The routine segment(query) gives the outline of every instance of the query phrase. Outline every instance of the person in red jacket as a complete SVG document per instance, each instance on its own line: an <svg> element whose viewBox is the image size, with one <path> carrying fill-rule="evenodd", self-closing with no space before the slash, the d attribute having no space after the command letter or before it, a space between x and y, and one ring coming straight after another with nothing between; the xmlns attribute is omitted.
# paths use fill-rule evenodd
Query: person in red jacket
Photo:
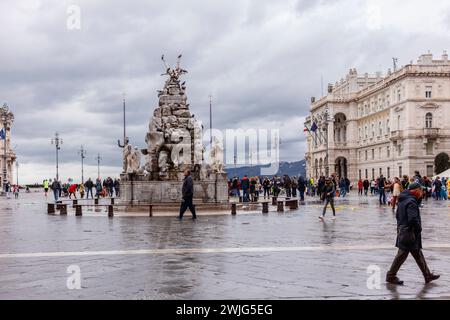
<svg viewBox="0 0 450 320"><path fill-rule="evenodd" d="M363 182L361 178L358 182L358 195L363 195Z"/></svg>
<svg viewBox="0 0 450 320"><path fill-rule="evenodd" d="M69 188L68 190L69 194L69 198L70 200L73 193L75 199L77 199L76 194L77 188L78 188L77 184L72 184Z"/></svg>

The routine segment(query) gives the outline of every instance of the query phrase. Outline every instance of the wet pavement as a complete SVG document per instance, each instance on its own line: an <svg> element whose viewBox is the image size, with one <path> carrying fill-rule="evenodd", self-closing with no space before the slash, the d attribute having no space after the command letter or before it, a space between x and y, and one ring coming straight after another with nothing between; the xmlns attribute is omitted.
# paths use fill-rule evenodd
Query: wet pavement
<svg viewBox="0 0 450 320"><path fill-rule="evenodd" d="M428 201L422 210L424 252L431 269L441 274L441 279L430 285L424 285L422 275L410 256L399 274L406 286L396 288L385 283L384 276L395 254L395 218L390 208L378 206L376 197L359 197L355 195L337 201L337 221L331 221L329 212L325 224L318 221L322 205L311 200L298 209L279 214L273 206L269 214L263 215L259 211L239 211L235 217L227 212L223 215L203 215L194 223L187 212L185 221L179 222L174 217L120 217L108 218L106 212L75 217L70 210L69 216L47 215L45 198L40 194L21 194L21 200L0 198L0 299L400 299L450 298L450 201ZM72 291L74 275L67 272L79 268L81 289Z"/></svg>

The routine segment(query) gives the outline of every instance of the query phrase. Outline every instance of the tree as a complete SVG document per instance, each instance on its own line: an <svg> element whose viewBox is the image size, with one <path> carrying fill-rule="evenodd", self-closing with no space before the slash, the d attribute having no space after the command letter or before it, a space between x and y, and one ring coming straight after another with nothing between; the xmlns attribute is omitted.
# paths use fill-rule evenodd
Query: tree
<svg viewBox="0 0 450 320"><path fill-rule="evenodd" d="M450 167L450 158L448 154L446 153L441 153L437 155L435 159L435 168L436 174L439 174L449 169Z"/></svg>

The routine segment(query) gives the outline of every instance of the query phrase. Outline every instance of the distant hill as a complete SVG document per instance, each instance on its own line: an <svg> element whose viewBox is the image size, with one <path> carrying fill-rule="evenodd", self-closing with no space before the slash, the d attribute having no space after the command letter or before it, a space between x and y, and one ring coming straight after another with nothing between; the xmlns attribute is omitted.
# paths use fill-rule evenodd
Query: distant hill
<svg viewBox="0 0 450 320"><path fill-rule="evenodd" d="M280 162L279 169L276 174L278 176L282 176L286 174L290 176L296 176L300 175L305 176L306 174L306 170L305 166L306 164L305 160L294 162ZM227 172L229 179L235 175L239 177L243 177L244 175L251 176L261 176L261 168L269 166L265 165L254 165L256 166L240 167L236 168L236 170L233 168L226 168L225 171Z"/></svg>

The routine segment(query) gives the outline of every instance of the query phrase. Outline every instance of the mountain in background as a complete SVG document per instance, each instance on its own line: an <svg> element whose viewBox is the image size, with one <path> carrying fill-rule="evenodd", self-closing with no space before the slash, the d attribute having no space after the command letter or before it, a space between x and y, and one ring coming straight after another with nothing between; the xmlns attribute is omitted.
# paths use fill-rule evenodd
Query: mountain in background
<svg viewBox="0 0 450 320"><path fill-rule="evenodd" d="M290 176L297 176L301 175L305 177L306 173L306 161L304 160L294 162L279 162L279 169L275 175L278 176L282 176L286 174ZM228 173L228 178L232 178L235 175L239 177L243 177L245 175L250 176L248 177L255 176L261 176L261 168L270 167L266 165L255 165L253 166L243 167L239 167L235 169L233 168L227 168L224 170Z"/></svg>

